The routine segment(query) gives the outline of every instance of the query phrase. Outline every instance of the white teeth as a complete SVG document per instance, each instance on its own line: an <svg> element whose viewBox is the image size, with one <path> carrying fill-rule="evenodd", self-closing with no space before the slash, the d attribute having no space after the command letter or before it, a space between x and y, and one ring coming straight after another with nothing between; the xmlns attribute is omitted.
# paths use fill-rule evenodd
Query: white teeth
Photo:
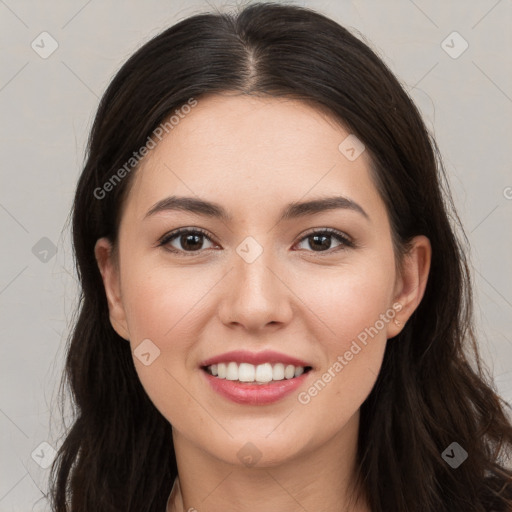
<svg viewBox="0 0 512 512"><path fill-rule="evenodd" d="M284 366L282 363L278 363L273 366L272 373L272 380L278 381L279 380L283 380L284 378Z"/></svg>
<svg viewBox="0 0 512 512"><path fill-rule="evenodd" d="M292 365L287 365L284 372L284 375L286 379L290 379L294 377L295 367Z"/></svg>
<svg viewBox="0 0 512 512"><path fill-rule="evenodd" d="M294 372L294 376L297 377L301 375L304 371L304 368L302 367L296 367Z"/></svg>
<svg viewBox="0 0 512 512"><path fill-rule="evenodd" d="M272 379L272 365L269 363L266 363L259 365L256 367L256 371L255 380L258 382L270 382Z"/></svg>
<svg viewBox="0 0 512 512"><path fill-rule="evenodd" d="M242 382L254 382L255 378L255 369L254 365L246 363L241 363L238 368L238 380Z"/></svg>
<svg viewBox="0 0 512 512"><path fill-rule="evenodd" d="M228 363L222 363L214 364L208 367L209 372L214 376L223 379L235 381L265 383L298 377L304 373L305 368L300 366L288 365L281 363L272 364L268 363L264 363L256 366L248 363L242 363L230 362Z"/></svg>
<svg viewBox="0 0 512 512"><path fill-rule="evenodd" d="M238 380L238 365L234 362L229 362L227 368L226 379L229 380Z"/></svg>
<svg viewBox="0 0 512 512"><path fill-rule="evenodd" d="M223 379L226 378L227 371L226 368L226 364L224 363L218 363L217 367L218 373L218 377Z"/></svg>

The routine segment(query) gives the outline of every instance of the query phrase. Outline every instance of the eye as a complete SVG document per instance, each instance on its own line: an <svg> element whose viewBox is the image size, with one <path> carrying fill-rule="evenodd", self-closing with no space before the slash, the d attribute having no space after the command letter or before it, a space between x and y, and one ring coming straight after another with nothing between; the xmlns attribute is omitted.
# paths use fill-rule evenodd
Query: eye
<svg viewBox="0 0 512 512"><path fill-rule="evenodd" d="M208 234L200 228L181 228L163 236L159 241L158 246L165 246L166 249L174 253L197 253L201 251L205 239L209 240L212 243ZM172 243L175 243L179 246L172 245Z"/></svg>
<svg viewBox="0 0 512 512"><path fill-rule="evenodd" d="M355 246L355 244L346 236L337 230L330 228L325 228L325 229L314 231L303 237L300 243L306 242L313 251L311 252L326 252L328 251L332 252ZM330 251L332 248L332 238L334 238L339 242L339 246L334 247L334 251Z"/></svg>
<svg viewBox="0 0 512 512"><path fill-rule="evenodd" d="M181 228L163 236L158 242L158 246L163 246L169 251L179 255L186 255L191 256L202 251L205 239L215 246L207 232L199 228ZM346 235L332 228L326 228L324 229L311 232L301 239L300 244L306 242L312 250L308 252L333 252L356 246ZM333 248L332 243L333 237L339 244Z"/></svg>

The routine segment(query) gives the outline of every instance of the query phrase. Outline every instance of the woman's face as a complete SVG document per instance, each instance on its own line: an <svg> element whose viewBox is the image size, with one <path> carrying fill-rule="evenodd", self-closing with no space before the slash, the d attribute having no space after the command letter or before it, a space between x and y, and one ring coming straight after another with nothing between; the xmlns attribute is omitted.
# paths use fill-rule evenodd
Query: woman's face
<svg viewBox="0 0 512 512"><path fill-rule="evenodd" d="M379 372L387 340L400 332L393 319L405 322L422 298L430 258L428 240L420 237L403 273L397 276L387 212L369 173L369 155L350 134L309 105L295 100L225 94L200 98L197 105L148 154L137 171L124 207L119 233L117 267L108 255L109 242L102 238L95 248L109 299L111 322L118 333L130 342L139 379L154 404L183 439L215 457L231 464L275 464L308 453L347 429L357 427L359 408L370 392ZM226 364L226 379L221 364L205 370L210 359ZM300 204L337 197L337 203L313 203L308 207ZM167 236L182 227L194 233ZM286 378L301 372L301 365L312 368L298 377Z"/></svg>

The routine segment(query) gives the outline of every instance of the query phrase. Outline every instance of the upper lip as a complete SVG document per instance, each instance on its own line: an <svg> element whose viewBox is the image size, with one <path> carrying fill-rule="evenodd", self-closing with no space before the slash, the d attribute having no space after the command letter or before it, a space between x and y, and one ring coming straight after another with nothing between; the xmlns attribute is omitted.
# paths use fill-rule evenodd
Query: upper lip
<svg viewBox="0 0 512 512"><path fill-rule="evenodd" d="M214 364L231 362L242 363L249 363L255 365L266 363L272 363L270 364L281 363L304 367L311 366L309 363L294 357L285 354L270 350L268 350L257 352L252 352L241 350L237 350L224 353L210 358L200 363L200 367L206 367Z"/></svg>

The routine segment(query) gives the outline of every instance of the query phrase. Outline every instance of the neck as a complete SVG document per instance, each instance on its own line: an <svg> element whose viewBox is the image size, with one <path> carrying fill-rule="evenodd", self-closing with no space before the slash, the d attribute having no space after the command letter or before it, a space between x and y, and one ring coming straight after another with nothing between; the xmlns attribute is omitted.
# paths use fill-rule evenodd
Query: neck
<svg viewBox="0 0 512 512"><path fill-rule="evenodd" d="M264 510L270 512L296 512L300 510L321 510L327 512L371 512L364 498L357 503L352 492L356 466L357 438L359 415L355 414L342 431L322 445L310 450L302 450L299 454L280 464L270 463L255 467L227 464L198 447L173 429L173 436L179 475L179 480L169 503L168 512L198 511L203 512L251 512L255 510Z"/></svg>

